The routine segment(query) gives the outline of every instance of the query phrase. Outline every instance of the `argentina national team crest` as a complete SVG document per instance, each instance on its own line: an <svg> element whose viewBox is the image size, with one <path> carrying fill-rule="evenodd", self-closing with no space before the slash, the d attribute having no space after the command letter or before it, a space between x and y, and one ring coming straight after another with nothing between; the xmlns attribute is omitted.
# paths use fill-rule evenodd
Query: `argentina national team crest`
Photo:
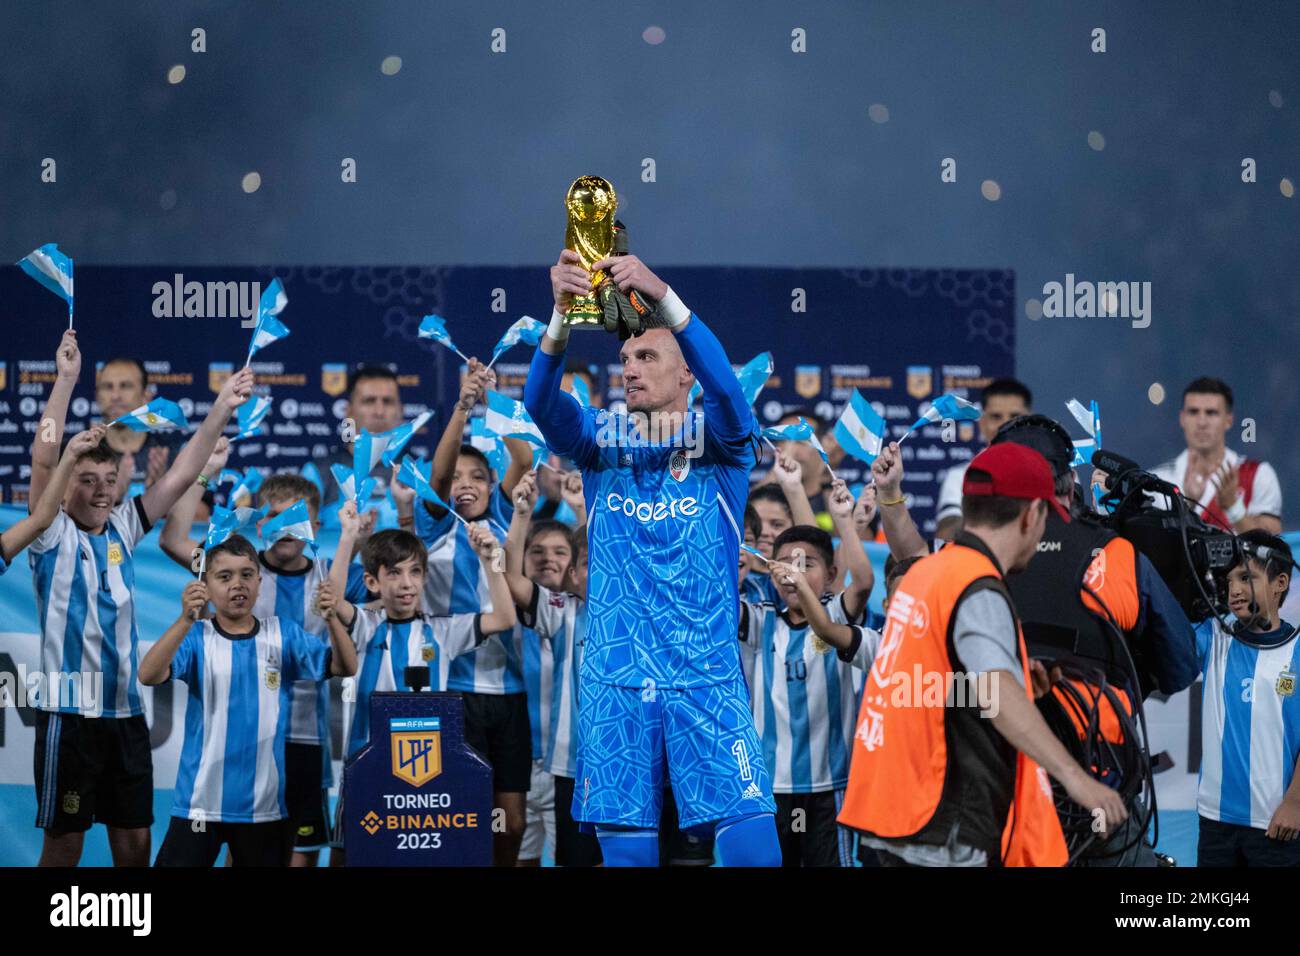
<svg viewBox="0 0 1300 956"><path fill-rule="evenodd" d="M338 397L346 390L347 376L347 369L345 364L339 363L326 363L322 365L321 382L322 391L331 397Z"/></svg>
<svg viewBox="0 0 1300 956"><path fill-rule="evenodd" d="M1279 674L1275 683L1275 690L1278 695L1284 697L1291 697L1295 691L1295 673L1291 671L1288 663Z"/></svg>
<svg viewBox="0 0 1300 956"><path fill-rule="evenodd" d="M907 391L910 396L919 399L927 398L933 390L933 376L932 367L919 365L907 366L906 375Z"/></svg>
<svg viewBox="0 0 1300 956"><path fill-rule="evenodd" d="M799 397L810 399L819 395L821 391L821 370L819 365L795 365L794 388Z"/></svg>
<svg viewBox="0 0 1300 956"><path fill-rule="evenodd" d="M422 786L442 772L440 718L391 718L390 723L391 764L393 775L414 787Z"/></svg>
<svg viewBox="0 0 1300 956"><path fill-rule="evenodd" d="M680 482L686 478L690 470L690 460L684 450L679 449L672 454L669 465L669 471L670 475L675 481Z"/></svg>

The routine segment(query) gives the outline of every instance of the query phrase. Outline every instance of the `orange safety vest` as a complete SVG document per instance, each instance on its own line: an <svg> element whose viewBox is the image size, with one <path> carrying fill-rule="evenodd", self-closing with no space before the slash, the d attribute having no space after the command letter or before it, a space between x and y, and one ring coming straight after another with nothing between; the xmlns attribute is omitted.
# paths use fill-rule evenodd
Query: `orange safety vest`
<svg viewBox="0 0 1300 956"><path fill-rule="evenodd" d="M920 833L938 814L950 763L946 725L948 706L917 705L916 694L906 694L905 706L893 706L895 675L908 682L921 675L944 675L946 688L955 669L947 651L950 619L959 599L973 583L985 577L1002 578L991 558L969 546L952 544L920 561L906 573L890 602L885 629L864 690L852 751L849 782L838 822L880 838L906 839ZM1046 772L1023 753L1016 752L1012 806L1001 837L1002 861L1007 866L1062 866L1068 861L1068 854ZM1017 621L1017 638L1026 694L1033 700L1026 647Z"/></svg>

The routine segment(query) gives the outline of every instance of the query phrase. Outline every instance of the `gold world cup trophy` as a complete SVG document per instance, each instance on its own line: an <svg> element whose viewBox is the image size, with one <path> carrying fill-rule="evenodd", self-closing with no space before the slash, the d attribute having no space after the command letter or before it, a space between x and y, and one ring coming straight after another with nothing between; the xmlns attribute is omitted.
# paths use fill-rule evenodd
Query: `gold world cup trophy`
<svg viewBox="0 0 1300 956"><path fill-rule="evenodd" d="M564 245L579 255L583 267L590 272L594 263L615 254L615 218L617 198L614 188L607 180L597 176L582 176L574 181L566 194L567 224ZM575 297L566 312L567 323L571 329L604 329L604 310L594 290L606 279L603 270L592 275L592 292Z"/></svg>

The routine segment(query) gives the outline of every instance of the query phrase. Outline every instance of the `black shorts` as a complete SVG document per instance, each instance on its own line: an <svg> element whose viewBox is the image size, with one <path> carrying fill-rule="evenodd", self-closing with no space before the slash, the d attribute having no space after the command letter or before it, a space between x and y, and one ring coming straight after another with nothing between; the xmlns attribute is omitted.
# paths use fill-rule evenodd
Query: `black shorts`
<svg viewBox="0 0 1300 956"><path fill-rule="evenodd" d="M715 862L713 824L684 831L680 828L676 805L671 786L664 790L659 829L660 867L711 867Z"/></svg>
<svg viewBox="0 0 1300 956"><path fill-rule="evenodd" d="M193 821L173 816L154 864L158 867L212 867L218 857L223 844L228 845L232 866L288 867L293 850L294 829L289 819L262 823L229 823Z"/></svg>
<svg viewBox="0 0 1300 956"><path fill-rule="evenodd" d="M555 790L554 799L555 833L555 865L561 867L593 867L601 865L603 860L596 832L583 832L572 814L572 805L575 787L575 778L558 776L553 777Z"/></svg>
<svg viewBox="0 0 1300 956"><path fill-rule="evenodd" d="M532 742L526 693L502 694L463 693L466 741L483 756L493 768L493 791L503 793L527 793L531 784L532 762Z"/></svg>
<svg viewBox="0 0 1300 956"><path fill-rule="evenodd" d="M285 742L285 796L288 818L295 832L294 849L306 852L322 849L328 844L329 834L326 822L328 818L328 788L323 786L324 778L323 751L321 745Z"/></svg>
<svg viewBox="0 0 1300 956"><path fill-rule="evenodd" d="M833 790L813 793L795 794L775 794L777 831L782 853L782 866L787 867L829 867L852 866L852 832L837 825L838 808L837 792Z"/></svg>
<svg viewBox="0 0 1300 956"><path fill-rule="evenodd" d="M149 828L153 822L153 774L149 730L144 715L120 718L92 717L37 710L34 760L35 782L38 805L36 825L55 834L87 831L95 822L123 829Z"/></svg>

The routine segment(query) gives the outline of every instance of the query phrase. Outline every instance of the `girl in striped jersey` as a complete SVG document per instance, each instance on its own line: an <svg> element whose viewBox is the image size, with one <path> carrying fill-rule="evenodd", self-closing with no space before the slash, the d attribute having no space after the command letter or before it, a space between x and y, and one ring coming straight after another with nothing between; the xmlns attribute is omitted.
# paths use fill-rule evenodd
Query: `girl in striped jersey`
<svg viewBox="0 0 1300 956"><path fill-rule="evenodd" d="M1300 641L1295 628L1280 619L1278 611L1288 594L1293 555L1284 540L1256 528L1238 537L1250 555L1228 572L1228 602L1237 622L1227 631L1214 616L1197 626L1197 643L1205 684L1202 699L1203 752L1198 794L1200 824L1197 866L1300 866L1300 776L1295 773L1300 751L1300 695L1296 694L1300 660Z"/></svg>
<svg viewBox="0 0 1300 956"><path fill-rule="evenodd" d="M778 832L785 866L852 866L851 835L839 831L836 818L848 776L850 747L856 722L859 689L851 668L867 669L874 655L879 633L860 626L874 577L852 520L854 500L843 481L835 482L827 503L844 544L842 552L850 562L851 584L837 595L826 592L837 576L832 536L820 528L798 524L777 537L770 572L786 607L741 602L740 638L746 672L750 675L751 703L768 766L772 768Z"/></svg>
<svg viewBox="0 0 1300 956"><path fill-rule="evenodd" d="M539 496L535 471L521 477L513 493L514 513L506 541L506 581L524 626L532 629L538 639L548 645L552 656L552 682L549 712L541 715L544 731L543 760L546 771L554 777L555 856L556 866L599 866L602 859L595 833L582 833L571 813L577 770L578 682L586 625L587 557L586 527L575 528L569 540L570 561L561 571L558 588L546 587L524 575L529 526Z"/></svg>
<svg viewBox="0 0 1300 956"><path fill-rule="evenodd" d="M285 800L285 739L289 719L291 682L298 680L326 681L330 674L349 677L356 669L356 653L346 634L327 645L291 621L253 615L261 584L257 550L238 534L207 551L203 578L185 587L181 615L140 661L139 678L144 685L158 685L174 677L188 685L185 734L170 825L155 864L159 866L211 866L225 842L235 866L283 866L289 864L294 835ZM211 619L201 620L209 600L216 611Z"/></svg>
<svg viewBox="0 0 1300 956"><path fill-rule="evenodd" d="M371 693L405 689L405 668L427 666L430 691L446 691L451 662L516 624L516 613L500 568L500 548L494 535L484 527L472 526L468 533L489 588L492 611L435 616L422 613L421 602L427 567L427 554L418 537L404 530L385 530L371 536L362 550L366 589L379 595L377 604L359 608L342 597L347 581L347 568L361 527L354 502L348 500L339 511L341 531L331 578L322 586L319 597L320 610L329 622L331 641L346 640L356 649L357 678L344 692L345 759L360 751L370 739L369 706ZM342 799L338 801L331 867L343 865L342 832Z"/></svg>

